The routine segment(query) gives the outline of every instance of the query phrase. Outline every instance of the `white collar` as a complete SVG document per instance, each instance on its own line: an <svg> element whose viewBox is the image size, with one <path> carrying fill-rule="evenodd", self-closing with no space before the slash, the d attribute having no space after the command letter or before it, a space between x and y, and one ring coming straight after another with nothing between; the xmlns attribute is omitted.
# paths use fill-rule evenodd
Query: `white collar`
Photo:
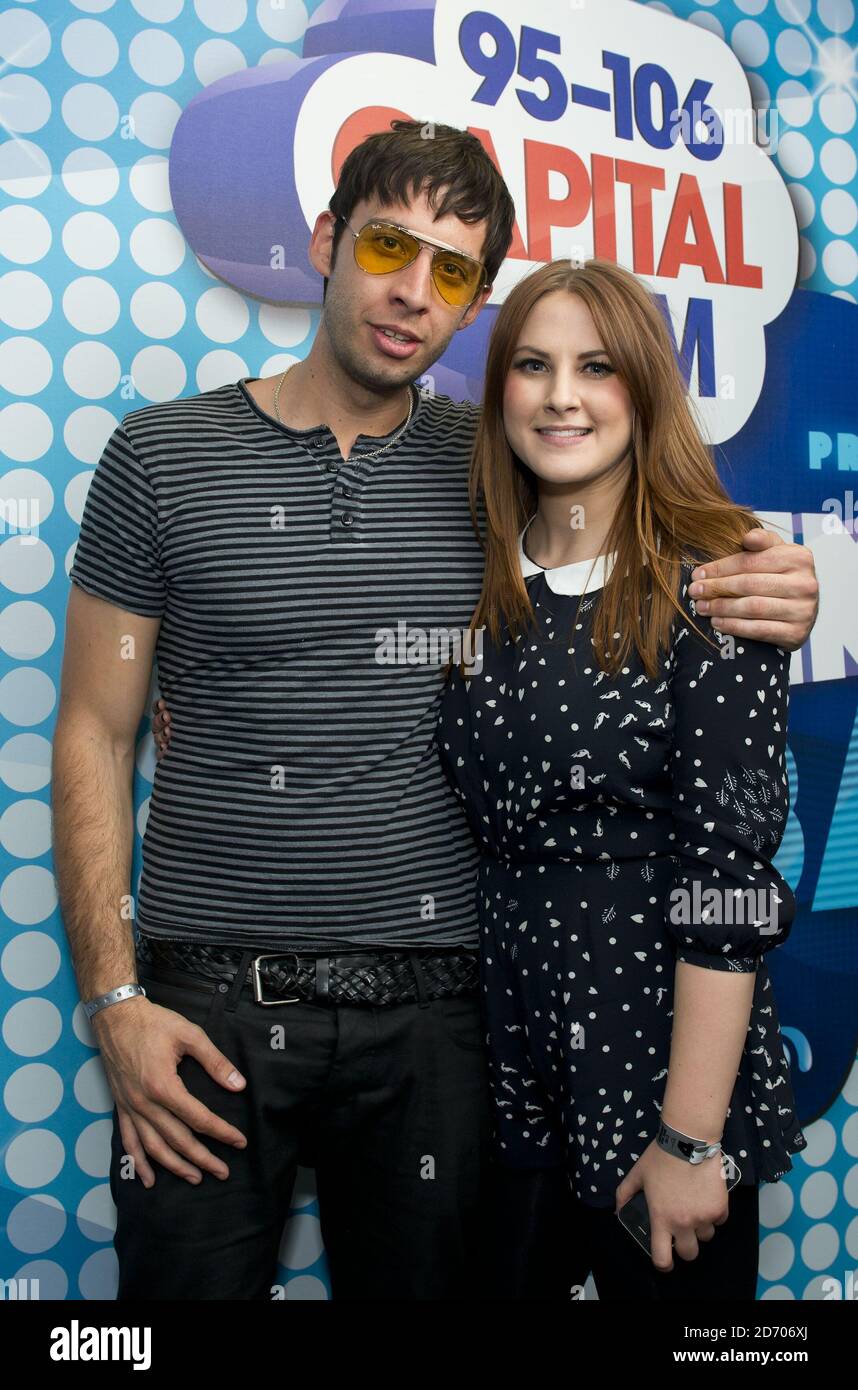
<svg viewBox="0 0 858 1390"><path fill-rule="evenodd" d="M531 561L524 551L523 538L529 526L529 521L520 534L518 541L519 560L522 576L526 578L543 572L547 587L554 593L573 595L592 591L604 587L613 565L615 553L551 568L545 569Z"/></svg>

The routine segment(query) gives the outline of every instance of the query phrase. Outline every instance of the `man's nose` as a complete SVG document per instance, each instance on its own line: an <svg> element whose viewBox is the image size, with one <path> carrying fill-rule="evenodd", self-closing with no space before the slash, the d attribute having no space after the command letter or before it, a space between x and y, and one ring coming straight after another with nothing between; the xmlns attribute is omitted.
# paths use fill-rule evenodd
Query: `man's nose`
<svg viewBox="0 0 858 1390"><path fill-rule="evenodd" d="M414 260L391 276L394 292L400 297L406 300L413 307L429 303L435 291L432 278L432 268L433 250L427 246L422 246Z"/></svg>

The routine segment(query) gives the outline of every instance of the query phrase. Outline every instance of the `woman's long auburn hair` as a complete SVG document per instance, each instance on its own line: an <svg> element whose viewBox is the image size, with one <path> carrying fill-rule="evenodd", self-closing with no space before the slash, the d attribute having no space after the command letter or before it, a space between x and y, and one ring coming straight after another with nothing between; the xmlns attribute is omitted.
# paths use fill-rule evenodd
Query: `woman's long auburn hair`
<svg viewBox="0 0 858 1390"><path fill-rule="evenodd" d="M605 541L605 553L616 552L615 563L598 602L593 624L595 657L602 670L616 675L635 645L649 677L657 675L660 650L667 649L674 613L682 611L677 598L681 559L695 563L740 551L746 530L762 524L751 511L732 502L721 483L709 448L696 424L666 323L653 295L635 275L609 261L593 257L578 269L568 260L551 261L517 282L498 312L488 347L482 413L471 457L469 492L472 524L486 555L483 585L470 628L485 628L497 642L504 620L514 638L534 624L535 614L520 569L517 538L537 508L536 478L507 443L503 420L504 386L523 326L532 308L545 295L559 290L578 295L590 312L600 339L635 408L632 435L632 466L629 485ZM485 505L486 535L480 535L478 504Z"/></svg>

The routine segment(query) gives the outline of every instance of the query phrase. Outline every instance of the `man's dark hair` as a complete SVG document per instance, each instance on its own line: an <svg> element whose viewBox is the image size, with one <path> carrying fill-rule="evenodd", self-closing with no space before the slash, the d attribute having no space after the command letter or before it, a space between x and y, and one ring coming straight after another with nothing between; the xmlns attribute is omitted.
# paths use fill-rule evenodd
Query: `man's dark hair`
<svg viewBox="0 0 858 1390"><path fill-rule="evenodd" d="M399 202L409 203L424 191L437 218L451 213L467 224L486 220L488 229L482 255L488 284L494 279L510 248L515 214L513 201L507 186L478 138L466 131L444 124L396 119L389 130L370 135L351 151L341 168L338 184L328 206L333 215L349 218L358 201L377 197L382 203ZM346 230L344 223L337 219L333 227L332 266L335 260L340 239ZM327 290L327 276L323 288L323 301Z"/></svg>

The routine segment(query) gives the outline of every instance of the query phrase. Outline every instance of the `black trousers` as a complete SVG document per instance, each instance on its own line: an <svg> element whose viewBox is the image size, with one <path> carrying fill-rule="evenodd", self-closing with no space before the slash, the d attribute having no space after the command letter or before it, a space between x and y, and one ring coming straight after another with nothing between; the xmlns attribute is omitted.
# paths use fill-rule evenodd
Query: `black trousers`
<svg viewBox="0 0 858 1390"><path fill-rule="evenodd" d="M758 1186L737 1184L729 1193L729 1215L709 1242L700 1241L698 1257L687 1262L674 1252L672 1271L660 1272L610 1209L598 1209L581 1203L572 1193L565 1168L511 1169L491 1165L488 1177L489 1195L483 1251L485 1280L490 1281L494 1297L519 1300L564 1301L581 1297L588 1274L592 1273L599 1301L755 1300L759 1257Z"/></svg>
<svg viewBox="0 0 858 1390"><path fill-rule="evenodd" d="M231 1170L225 1181L206 1173L196 1187L150 1158L157 1179L150 1190L129 1173L114 1106L110 1185L118 1216L114 1240L119 1266L118 1300L268 1300L277 1296L277 1256L299 1163L315 1168L322 1230L334 1300L536 1299L568 1301L592 1269L600 1299L755 1298L758 1253L757 1188L736 1186L730 1194L730 1216L694 1262L674 1257L674 1272L661 1274L611 1212L587 1207L574 1199L564 1169L509 1170L491 1161L488 1075L478 997L450 998L382 1007L289 1004L267 1009L255 1003L247 987L223 985L140 962L137 971L151 999L197 1023L241 1071L248 1085L238 1094L221 1088L189 1054L179 1064L178 1073L190 1093L241 1130L249 1141L244 1151L198 1136Z"/></svg>
<svg viewBox="0 0 858 1390"><path fill-rule="evenodd" d="M299 1163L315 1167L321 1225L334 1299L472 1299L484 1226L481 1217L490 1135L488 1076L477 995L384 1006L258 1005L249 991L138 962L139 978L152 1000L199 1024L246 1078L246 1087L237 1094L222 1087L188 1054L179 1063L178 1074L190 1093L242 1131L248 1142L242 1151L201 1134L197 1137L231 1169L226 1181L205 1172L196 1187L150 1158L156 1181L148 1191L136 1177L123 1175L123 1147L114 1106L110 1187L118 1215L114 1243L119 1260L118 1300L269 1299L276 1297L277 1255Z"/></svg>

